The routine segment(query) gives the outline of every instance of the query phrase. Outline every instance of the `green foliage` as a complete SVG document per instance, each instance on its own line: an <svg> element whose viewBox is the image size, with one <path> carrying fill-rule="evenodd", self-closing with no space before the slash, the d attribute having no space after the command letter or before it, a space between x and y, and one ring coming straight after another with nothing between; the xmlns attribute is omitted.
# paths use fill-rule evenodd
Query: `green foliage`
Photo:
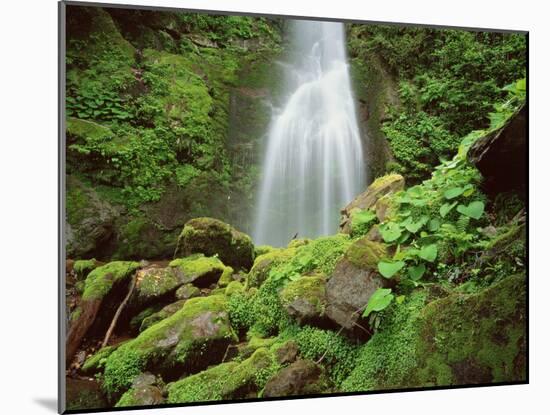
<svg viewBox="0 0 550 415"><path fill-rule="evenodd" d="M335 385L339 385L349 374L353 368L356 355L357 348L346 339L334 332L329 330L324 330L308 326L299 329L295 328L291 328L292 338L297 344L300 351L300 355L304 358L319 362L326 368L329 375Z"/></svg>
<svg viewBox="0 0 550 415"><path fill-rule="evenodd" d="M388 307L393 300L394 296L391 289L379 288L371 295L364 311L362 315L365 318L369 316L373 311L381 311Z"/></svg>
<svg viewBox="0 0 550 415"><path fill-rule="evenodd" d="M134 271L139 267L139 263L127 261L114 261L97 268L90 272L85 281L85 288L82 297L83 300L94 300L103 298L107 294L108 294L114 284L131 276Z"/></svg>
<svg viewBox="0 0 550 415"><path fill-rule="evenodd" d="M510 34L374 25L352 25L349 32L351 55L366 59L369 54L377 55L398 81L401 105L390 111L392 117L384 123L383 129L399 167L397 171L406 175L409 182L417 182L429 177L431 170L442 158L447 159L455 152L460 138L471 131L495 126L512 113L525 98L525 80L515 81L525 77L526 65L526 37L522 34ZM488 115L496 105L497 115Z"/></svg>
<svg viewBox="0 0 550 415"><path fill-rule="evenodd" d="M378 264L378 269L380 273L380 274L386 278L391 278L405 266L405 262L401 261L380 261Z"/></svg>
<svg viewBox="0 0 550 415"><path fill-rule="evenodd" d="M351 213L351 236L356 237L365 235L377 221L376 213L372 210L368 209Z"/></svg>

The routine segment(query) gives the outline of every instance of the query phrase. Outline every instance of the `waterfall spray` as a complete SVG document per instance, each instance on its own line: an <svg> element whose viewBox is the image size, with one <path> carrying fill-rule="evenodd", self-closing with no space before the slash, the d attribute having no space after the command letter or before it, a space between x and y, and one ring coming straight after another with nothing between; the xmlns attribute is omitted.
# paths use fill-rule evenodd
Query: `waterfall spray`
<svg viewBox="0 0 550 415"><path fill-rule="evenodd" d="M283 246L296 234L300 237L315 237L332 233L337 230L340 208L347 204L365 185L365 166L345 50L344 26L340 23L304 21L295 21L292 29L292 62L285 65L287 79L288 97L281 111L274 115L270 127L264 161L254 233L255 243Z"/></svg>

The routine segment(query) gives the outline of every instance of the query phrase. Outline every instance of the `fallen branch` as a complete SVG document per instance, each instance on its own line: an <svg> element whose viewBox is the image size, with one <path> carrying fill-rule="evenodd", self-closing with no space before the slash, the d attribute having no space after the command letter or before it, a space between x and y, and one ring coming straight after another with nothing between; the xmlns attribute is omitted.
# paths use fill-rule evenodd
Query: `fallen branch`
<svg viewBox="0 0 550 415"><path fill-rule="evenodd" d="M132 294L135 287L137 278L136 275L138 274L134 274L127 294L123 301L119 306L107 331L101 347L105 347L107 345L110 338L115 327L119 317L129 300Z"/></svg>

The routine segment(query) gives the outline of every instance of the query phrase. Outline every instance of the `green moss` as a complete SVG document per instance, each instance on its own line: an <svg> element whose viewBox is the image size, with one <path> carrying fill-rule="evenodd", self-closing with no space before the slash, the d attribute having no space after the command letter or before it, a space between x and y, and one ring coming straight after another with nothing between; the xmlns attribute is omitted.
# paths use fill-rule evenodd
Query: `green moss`
<svg viewBox="0 0 550 415"><path fill-rule="evenodd" d="M346 258L355 265L361 268L376 270L378 262L382 259L388 256L388 251L385 244L371 241L365 237L356 241L350 245L345 254Z"/></svg>
<svg viewBox="0 0 550 415"><path fill-rule="evenodd" d="M225 295L229 297L237 293L242 293L245 289L242 283L238 281L233 281L229 283L225 289Z"/></svg>
<svg viewBox="0 0 550 415"><path fill-rule="evenodd" d="M172 268L168 267L169 268L149 268L139 271L137 275L137 282L136 286L139 300L144 302L160 297L165 294L176 289L181 284L180 280Z"/></svg>
<svg viewBox="0 0 550 415"><path fill-rule="evenodd" d="M114 261L95 269L86 277L85 288L82 297L83 300L93 300L102 298L107 294L108 294L114 284L131 276L134 271L139 268L139 262L121 261Z"/></svg>
<svg viewBox="0 0 550 415"><path fill-rule="evenodd" d="M290 248L284 249L274 248L268 252L259 256L257 256L251 269L247 276L246 283L246 288L254 287L258 287L268 278L270 271L278 265L289 261L296 253L296 248Z"/></svg>
<svg viewBox="0 0 550 415"><path fill-rule="evenodd" d="M147 318L161 310L159 305L154 305L149 307L148 307L143 310L133 317L132 318L130 322L130 328L135 332L139 331L143 321Z"/></svg>
<svg viewBox="0 0 550 415"><path fill-rule="evenodd" d="M477 294L469 295L456 294L430 303L422 312L423 324L419 329L420 336L417 343L418 363L416 383L427 385L445 385L520 381L525 379L526 371L525 360L526 356L525 341L526 331L525 276L517 275L506 279Z"/></svg>
<svg viewBox="0 0 550 415"><path fill-rule="evenodd" d="M315 361L320 361L321 366L324 366L333 384L338 386L349 374L354 369L357 352L357 346L353 345L349 340L331 330L324 330L317 328L306 326L300 329L292 328L290 331L290 337L297 343L301 357Z"/></svg>
<svg viewBox="0 0 550 415"><path fill-rule="evenodd" d="M72 312L70 315L70 319L71 323L73 323L77 321L81 315L82 311L82 308L79 306L77 306Z"/></svg>
<svg viewBox="0 0 550 415"><path fill-rule="evenodd" d="M91 356L87 358L82 367L81 370L84 374L91 375L98 373L103 371L108 357L114 352L118 346L107 346L102 348Z"/></svg>
<svg viewBox="0 0 550 415"><path fill-rule="evenodd" d="M322 276L304 276L286 284L280 293L281 302L283 306L287 306L298 298L311 304L315 309L319 315L324 314L325 302L325 289L326 277Z"/></svg>
<svg viewBox="0 0 550 415"><path fill-rule="evenodd" d="M176 259L170 262L169 266L178 270L182 276L182 282L191 282L199 278L208 274L216 274L219 278L227 268L217 257L206 257L201 254L196 254L188 257Z"/></svg>
<svg viewBox="0 0 550 415"><path fill-rule="evenodd" d="M177 290L175 294L177 299L183 300L199 296L200 294L200 289L191 284L185 284Z"/></svg>
<svg viewBox="0 0 550 415"><path fill-rule="evenodd" d="M139 330L141 332L145 331L145 330L158 322L163 320L172 315L182 308L186 300L179 300L164 307L160 310L144 318L141 323Z"/></svg>
<svg viewBox="0 0 550 415"><path fill-rule="evenodd" d="M67 134L79 138L86 140L99 141L112 138L114 135L110 129L93 121L79 119L72 117L67 117L66 124L66 130Z"/></svg>
<svg viewBox="0 0 550 415"><path fill-rule="evenodd" d="M351 373L343 382L341 386L342 391L364 391L402 387L408 383L410 372L415 369L417 364L416 351L413 346L417 340L420 311L424 305L426 294L421 291L415 291L405 299L403 303L394 305L384 311L382 322L379 329L365 345L359 348L358 355Z"/></svg>
<svg viewBox="0 0 550 415"><path fill-rule="evenodd" d="M76 274L78 279L84 279L88 274L90 272L98 266L98 262L94 257L93 259L85 260L76 260L73 265L73 270L74 270Z"/></svg>
<svg viewBox="0 0 550 415"><path fill-rule="evenodd" d="M201 402L224 399L237 399L246 397L251 393L256 393L263 388L269 377L275 373L278 367L272 354L265 348L259 348L247 359L240 363L232 362L224 363L207 370L168 385L168 403Z"/></svg>
<svg viewBox="0 0 550 415"><path fill-rule="evenodd" d="M301 246L307 245L311 240L307 238L297 238L299 239L294 239L289 242L287 246L287 248L297 248Z"/></svg>
<svg viewBox="0 0 550 415"><path fill-rule="evenodd" d="M254 250L255 258L256 258L262 255L270 252L277 249L269 245L261 245L259 246L255 246Z"/></svg>
<svg viewBox="0 0 550 415"><path fill-rule="evenodd" d="M218 286L221 287L225 287L229 285L232 281L232 277L234 273L234 272L233 268L228 266L227 268L226 266L218 282Z"/></svg>
<svg viewBox="0 0 550 415"><path fill-rule="evenodd" d="M216 358L219 353L214 353L214 349L223 354L225 347L215 347L235 340L235 336L228 323L225 297L220 295L213 295L206 297L200 297L187 300L181 309L169 317L153 325L144 331L137 337L124 344L109 357L105 366L104 385L105 390L111 394L117 394L129 388L135 377L148 365L154 365L157 371L172 370L176 367L189 370L196 366L207 365L210 359ZM194 324L207 324L208 329L196 331ZM210 320L208 324L204 319ZM207 349L209 354L204 354Z"/></svg>

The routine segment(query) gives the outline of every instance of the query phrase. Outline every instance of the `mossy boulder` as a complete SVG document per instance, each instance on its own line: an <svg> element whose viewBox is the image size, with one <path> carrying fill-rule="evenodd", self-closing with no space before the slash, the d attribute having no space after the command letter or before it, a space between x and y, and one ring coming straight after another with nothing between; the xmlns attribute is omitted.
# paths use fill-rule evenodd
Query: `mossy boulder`
<svg viewBox="0 0 550 415"><path fill-rule="evenodd" d="M188 373L195 373L221 360L229 343L238 340L230 326L226 308L226 298L218 294L206 297L198 297L187 300L183 307L174 314L143 331L139 336L127 342L110 355L106 362L103 386L112 396L116 396L128 389L139 374L149 369L159 374Z"/></svg>
<svg viewBox="0 0 550 415"><path fill-rule="evenodd" d="M163 268L156 265L152 265L144 268L137 271L136 276L136 285L133 297L131 301L133 305L143 305L150 304L161 298L169 293L173 293L178 287L182 285L182 281L174 268L170 267Z"/></svg>
<svg viewBox="0 0 550 415"><path fill-rule="evenodd" d="M75 274L76 274L77 280L81 280L85 279L88 274L93 270L103 264L94 258L86 260L78 260L74 261L72 268Z"/></svg>
<svg viewBox="0 0 550 415"><path fill-rule="evenodd" d="M186 301L187 300L180 300L173 303L167 305L160 310L143 319L143 320L138 331L142 332L150 327L154 324L172 315L178 311L182 308Z"/></svg>
<svg viewBox="0 0 550 415"><path fill-rule="evenodd" d="M380 329L361 349L352 372L342 385L342 391L364 391L386 389L492 383L497 382L520 382L526 380L526 283L524 275L515 275L507 278L480 292L472 294L454 293L433 298L434 290L418 290L412 294L401 304L396 304L386 313Z"/></svg>
<svg viewBox="0 0 550 415"><path fill-rule="evenodd" d="M398 174L390 174L376 179L368 188L340 211L342 216L340 226L340 232L349 234L351 231L351 222L352 212L359 210L364 210L373 208L379 199L386 195L395 193L403 189L405 184L404 178Z"/></svg>
<svg viewBox="0 0 550 415"><path fill-rule="evenodd" d="M107 359L114 351L119 346L107 346L102 348L92 355L87 358L82 367L81 372L86 375L90 376L103 371Z"/></svg>
<svg viewBox="0 0 550 415"><path fill-rule="evenodd" d="M115 221L119 214L117 210L110 204L101 198L94 189L86 185L79 180L69 175L67 179L66 204L66 212L67 216L66 231L66 245L68 257L88 257L100 253L100 247L108 242L114 236L114 231Z"/></svg>
<svg viewBox="0 0 550 415"><path fill-rule="evenodd" d="M270 271L275 267L280 264L290 260L296 253L296 248L277 248L257 257L251 269L246 278L246 288L255 287L259 287L269 276Z"/></svg>
<svg viewBox="0 0 550 415"><path fill-rule="evenodd" d="M298 360L282 370L281 370L268 381L262 393L262 397L285 397L289 396L326 393L330 392L330 385L323 367L309 360Z"/></svg>
<svg viewBox="0 0 550 415"><path fill-rule="evenodd" d="M124 393L120 399L116 404L115 407L148 406L161 404L165 402L162 389L164 385L162 381L152 374L147 372L140 375L135 379L130 389Z"/></svg>
<svg viewBox="0 0 550 415"><path fill-rule="evenodd" d="M90 272L85 281L85 286L82 298L84 300L88 300L101 299L110 292L114 284L120 283L130 278L133 274L140 266L139 262L129 261L114 261L97 268Z"/></svg>
<svg viewBox="0 0 550 415"><path fill-rule="evenodd" d="M225 295L229 297L237 293L241 293L245 291L245 287L244 286L241 282L237 281L231 281L233 282L229 283L225 289Z"/></svg>
<svg viewBox="0 0 550 415"><path fill-rule="evenodd" d="M327 302L326 313L329 318L337 324L345 328L351 334L352 331L359 335L365 331L359 329L356 324L360 318L362 309L366 306L372 294L379 288L390 286L390 282L381 276L370 266L364 266L372 262L369 256L359 255L359 253L369 253L371 249L370 245L365 245L362 243L352 250L351 255L358 265L346 257L340 259L326 285L326 294Z"/></svg>
<svg viewBox="0 0 550 415"><path fill-rule="evenodd" d="M200 289L197 287L191 284L185 284L183 285L177 289L175 295L178 300L187 300L187 299L200 296Z"/></svg>
<svg viewBox="0 0 550 415"><path fill-rule="evenodd" d="M386 245L382 243L372 241L369 237L363 237L350 245L345 254L345 257L354 265L363 269L373 270L377 271L377 265L380 260L388 256L388 250Z"/></svg>
<svg viewBox="0 0 550 415"><path fill-rule="evenodd" d="M68 378L66 380L66 408L69 410L80 410L100 409L104 410L108 405L107 399L102 392L100 386L96 381L80 379Z"/></svg>
<svg viewBox="0 0 550 415"><path fill-rule="evenodd" d="M169 263L169 267L172 269L181 285L191 283L198 287L207 287L218 282L223 273L226 272L227 268L217 257L207 257L201 254L195 254L188 257L175 259Z"/></svg>
<svg viewBox="0 0 550 415"><path fill-rule="evenodd" d="M254 256L254 247L251 238L247 235L238 231L229 225L217 219L203 217L190 220L186 223L178 240L178 247L176 251L176 255L188 256L197 253L201 253L210 256L217 255L224 264L232 267L236 270L244 269L249 270L253 264Z"/></svg>
<svg viewBox="0 0 550 415"><path fill-rule="evenodd" d="M303 276L286 284L279 294L283 306L289 315L300 324L312 324L319 323L323 320L326 303L326 296L325 291L326 277L322 275L317 276Z"/></svg>
<svg viewBox="0 0 550 415"><path fill-rule="evenodd" d="M234 361L220 364L204 371L168 385L168 403L202 402L225 399L238 399L258 397L258 392L263 388L268 377L275 372L277 366L273 355L265 348L258 348L251 356L240 363Z"/></svg>
<svg viewBox="0 0 550 415"><path fill-rule="evenodd" d="M234 271L232 267L226 266L222 274L217 283L218 287L226 287L229 283L233 281L233 279Z"/></svg>

